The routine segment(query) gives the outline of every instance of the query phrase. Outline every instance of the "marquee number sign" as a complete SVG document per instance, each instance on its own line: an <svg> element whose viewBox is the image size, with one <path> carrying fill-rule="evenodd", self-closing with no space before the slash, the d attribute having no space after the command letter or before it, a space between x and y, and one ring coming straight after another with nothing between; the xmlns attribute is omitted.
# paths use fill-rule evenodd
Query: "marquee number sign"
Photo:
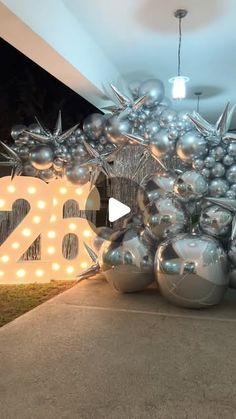
<svg viewBox="0 0 236 419"><path fill-rule="evenodd" d="M78 204L80 210L85 210L88 205L90 210L100 210L100 196L95 186L91 195L90 183L79 187L68 185L66 181L60 179L48 184L38 178L19 176L11 180L9 176L0 178L0 211L11 211L15 200L24 199L30 204L30 210L21 222L0 246L0 282L5 284L16 283L48 282L52 279L72 279L92 263L83 245L83 241L91 246L91 242L95 234L88 219L76 217L63 218L63 206L69 200L75 200ZM63 256L62 243L65 236L70 233L77 235L78 245L78 253L74 259L67 259ZM22 256L29 248L39 235L41 239L41 260L20 260Z"/></svg>

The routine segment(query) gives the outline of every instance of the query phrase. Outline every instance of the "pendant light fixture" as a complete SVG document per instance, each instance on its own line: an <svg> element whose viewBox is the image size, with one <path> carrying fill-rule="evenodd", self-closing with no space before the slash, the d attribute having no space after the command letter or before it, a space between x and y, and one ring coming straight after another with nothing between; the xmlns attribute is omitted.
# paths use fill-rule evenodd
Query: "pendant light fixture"
<svg viewBox="0 0 236 419"><path fill-rule="evenodd" d="M174 17L178 19L179 23L179 33L178 54L178 67L177 76L173 77L168 81L173 84L172 91L172 95L173 99L182 99L186 97L186 84L189 80L189 78L185 76L181 75L181 56L182 34L182 20L187 14L188 13L186 9L179 9L174 12Z"/></svg>
<svg viewBox="0 0 236 419"><path fill-rule="evenodd" d="M196 110L199 114L200 108L200 97L202 94L202 92L198 91L193 94L197 97L197 103Z"/></svg>

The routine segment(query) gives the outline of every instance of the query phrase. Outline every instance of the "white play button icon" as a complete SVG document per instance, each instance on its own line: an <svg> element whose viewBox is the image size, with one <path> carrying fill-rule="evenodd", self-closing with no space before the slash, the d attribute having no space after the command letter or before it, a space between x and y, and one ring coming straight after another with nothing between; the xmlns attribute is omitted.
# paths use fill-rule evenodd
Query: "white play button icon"
<svg viewBox="0 0 236 419"><path fill-rule="evenodd" d="M116 221L126 215L131 211L130 207L129 207L118 200L117 200L114 198L109 198L108 209L109 221L112 222Z"/></svg>

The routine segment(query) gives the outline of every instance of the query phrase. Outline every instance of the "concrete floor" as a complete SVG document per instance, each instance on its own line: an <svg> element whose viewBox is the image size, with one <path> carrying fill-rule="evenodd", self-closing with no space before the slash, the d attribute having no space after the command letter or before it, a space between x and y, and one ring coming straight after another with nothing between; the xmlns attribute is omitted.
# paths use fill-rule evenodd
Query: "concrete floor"
<svg viewBox="0 0 236 419"><path fill-rule="evenodd" d="M168 304L160 297L154 288L135 295L118 295L104 280L87 280L0 329L0 419L91 419L125 419L220 418L227 419L236 417L236 291L230 291L221 305L211 309L200 311L179 309Z"/></svg>

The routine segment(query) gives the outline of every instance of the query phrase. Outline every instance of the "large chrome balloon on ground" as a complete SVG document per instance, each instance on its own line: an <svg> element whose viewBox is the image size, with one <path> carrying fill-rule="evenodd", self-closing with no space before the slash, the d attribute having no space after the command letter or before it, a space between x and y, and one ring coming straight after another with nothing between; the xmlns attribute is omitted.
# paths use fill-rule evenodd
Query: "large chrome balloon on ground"
<svg viewBox="0 0 236 419"><path fill-rule="evenodd" d="M104 242L100 250L98 257L98 263L108 282L118 291L126 293L140 291L144 289L154 281L154 249L152 249L149 243L145 242L140 233L134 229L124 229L124 230L114 234L110 237L110 241Z"/></svg>
<svg viewBox="0 0 236 419"><path fill-rule="evenodd" d="M222 299L228 286L227 263L227 257L222 247L218 241L205 235L199 235L183 234L177 236L162 243L157 250L155 261L155 266L157 279L162 295L169 301L174 304L182 307L195 308L203 308L218 304Z"/></svg>

